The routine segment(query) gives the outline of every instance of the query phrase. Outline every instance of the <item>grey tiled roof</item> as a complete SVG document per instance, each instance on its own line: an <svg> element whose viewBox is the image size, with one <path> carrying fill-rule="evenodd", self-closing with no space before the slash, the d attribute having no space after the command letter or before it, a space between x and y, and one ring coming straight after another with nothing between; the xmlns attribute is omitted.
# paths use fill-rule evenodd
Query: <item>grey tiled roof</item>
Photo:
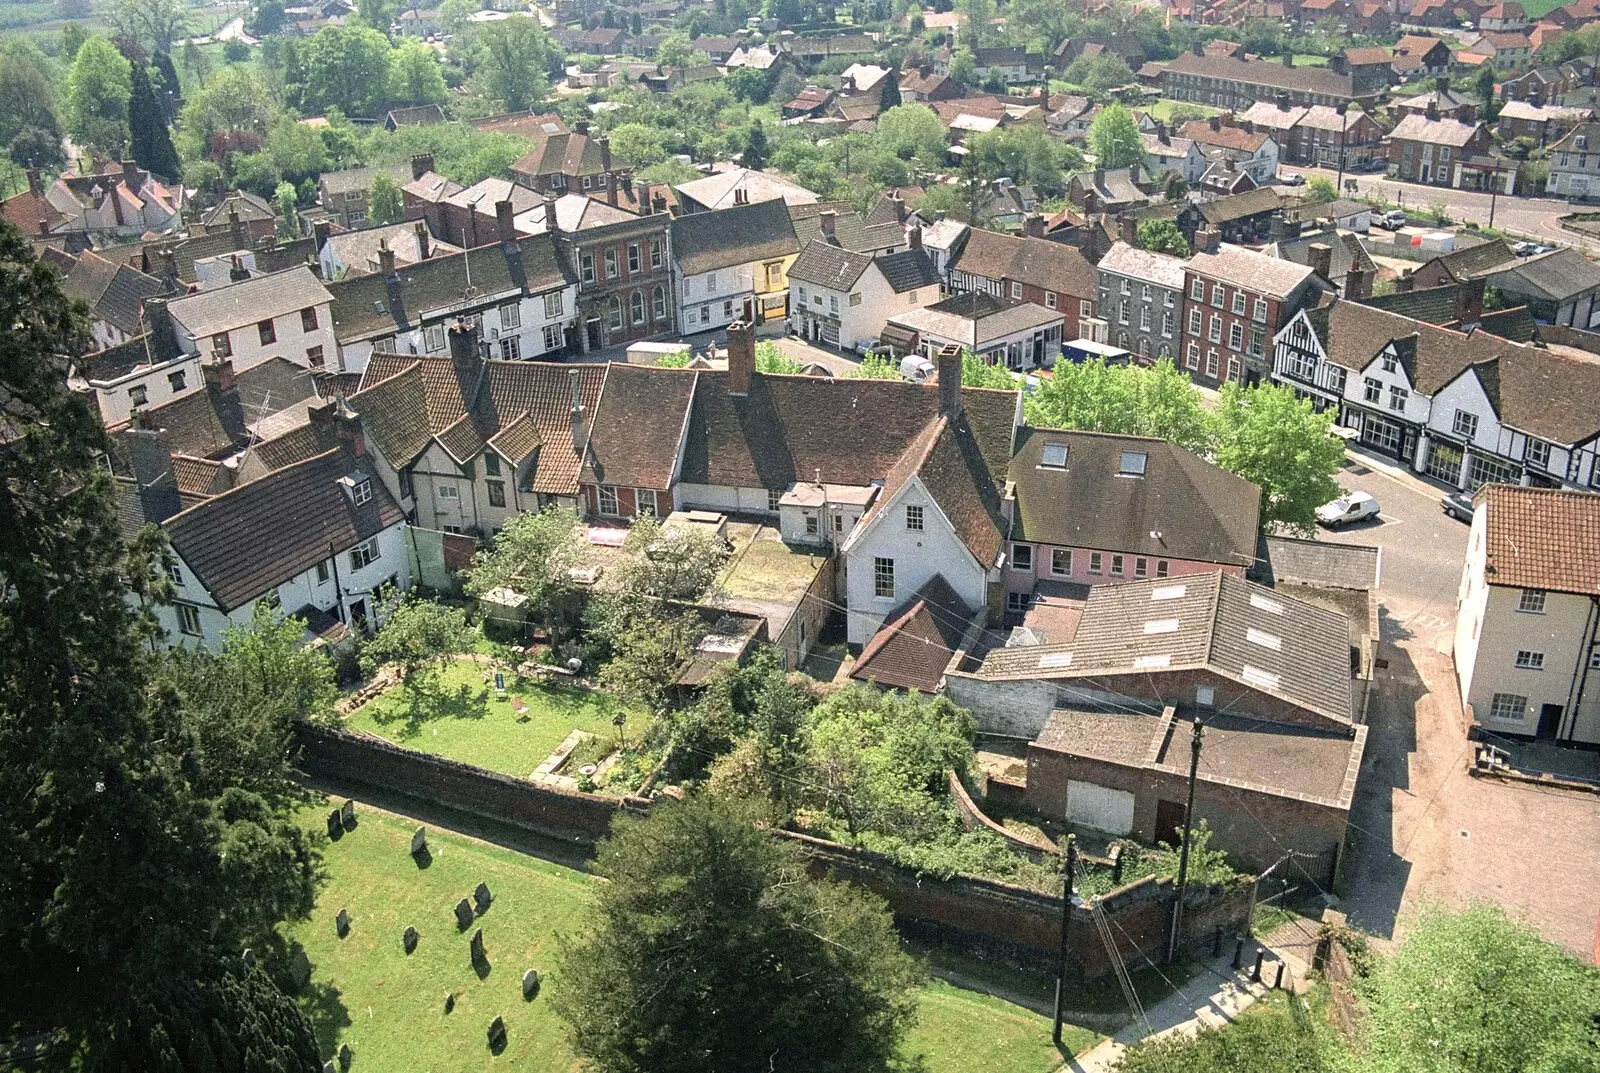
<svg viewBox="0 0 1600 1073"><path fill-rule="evenodd" d="M800 244L785 204L775 200L735 206L720 210L687 214L674 220L671 225L671 249L683 273L689 275L799 253Z"/></svg>
<svg viewBox="0 0 1600 1073"><path fill-rule="evenodd" d="M331 294L308 268L299 267L255 277L172 301L168 307L170 315L206 346L212 335L329 302Z"/></svg>
<svg viewBox="0 0 1600 1073"><path fill-rule="evenodd" d="M788 275L791 280L833 290L847 290L860 278L872 261L869 255L850 251L819 238L807 244L790 268Z"/></svg>
<svg viewBox="0 0 1600 1073"><path fill-rule="evenodd" d="M878 257L876 261L879 270L896 294L940 283L941 278L931 258L923 249L909 249Z"/></svg>

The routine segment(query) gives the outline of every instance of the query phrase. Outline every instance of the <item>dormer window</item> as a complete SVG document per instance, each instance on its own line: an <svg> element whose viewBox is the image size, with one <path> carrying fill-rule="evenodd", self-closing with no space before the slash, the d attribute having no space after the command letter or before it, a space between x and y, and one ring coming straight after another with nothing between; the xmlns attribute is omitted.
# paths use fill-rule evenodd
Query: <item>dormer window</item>
<svg viewBox="0 0 1600 1073"><path fill-rule="evenodd" d="M1141 477L1145 475L1147 464L1147 453L1142 451L1123 451L1120 456L1119 475Z"/></svg>
<svg viewBox="0 0 1600 1073"><path fill-rule="evenodd" d="M1043 468L1064 469L1067 461L1068 451L1068 445L1063 443L1045 443L1042 449L1040 465Z"/></svg>
<svg viewBox="0 0 1600 1073"><path fill-rule="evenodd" d="M370 479L363 479L356 482L353 489L353 500L355 505L359 506L364 505L372 499L372 487Z"/></svg>
<svg viewBox="0 0 1600 1073"><path fill-rule="evenodd" d="M1587 136L1583 134L1577 135L1575 140L1576 148L1580 150L1586 150L1587 146Z"/></svg>

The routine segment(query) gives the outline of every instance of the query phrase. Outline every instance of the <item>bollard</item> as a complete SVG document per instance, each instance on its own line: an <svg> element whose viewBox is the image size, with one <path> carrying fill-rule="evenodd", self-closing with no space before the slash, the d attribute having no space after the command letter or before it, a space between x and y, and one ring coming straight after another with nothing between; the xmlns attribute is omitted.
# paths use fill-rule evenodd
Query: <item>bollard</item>
<svg viewBox="0 0 1600 1073"><path fill-rule="evenodd" d="M1212 951L1212 958L1220 956L1223 942L1223 930L1221 926L1217 926L1214 932Z"/></svg>
<svg viewBox="0 0 1600 1073"><path fill-rule="evenodd" d="M1284 961L1279 961L1274 984L1273 987L1275 990L1282 989L1286 965Z"/></svg>
<svg viewBox="0 0 1600 1073"><path fill-rule="evenodd" d="M1245 941L1243 937L1236 937L1236 946L1232 961L1232 969L1236 971L1240 970L1242 966L1242 958Z"/></svg>
<svg viewBox="0 0 1600 1073"><path fill-rule="evenodd" d="M1257 948L1254 965L1251 976L1252 983L1262 983L1262 970L1265 950Z"/></svg>

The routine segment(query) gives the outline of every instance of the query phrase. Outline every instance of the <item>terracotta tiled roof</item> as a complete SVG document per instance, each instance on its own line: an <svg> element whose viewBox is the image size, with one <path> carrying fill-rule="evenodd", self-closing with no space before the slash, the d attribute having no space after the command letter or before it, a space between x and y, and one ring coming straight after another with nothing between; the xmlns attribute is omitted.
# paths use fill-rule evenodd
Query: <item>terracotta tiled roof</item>
<svg viewBox="0 0 1600 1073"><path fill-rule="evenodd" d="M373 364L369 362L368 377L362 390L350 396L346 402L362 417L364 434L371 437L376 447L396 470L410 464L423 452L431 437L427 413L426 388L420 361L412 357L400 371L391 371L385 376L375 379ZM382 356L383 363L388 365L390 356ZM373 355L373 362L379 361L381 355Z"/></svg>
<svg viewBox="0 0 1600 1073"><path fill-rule="evenodd" d="M328 558L330 549L339 554L405 518L367 462L335 449L240 486L175 515L164 524L173 547L225 612L238 607ZM371 482L371 500L358 508L338 483L349 474L361 474Z"/></svg>
<svg viewBox="0 0 1600 1073"><path fill-rule="evenodd" d="M1096 287L1095 269L1076 247L1039 238L1016 236L976 229L969 232L966 243L953 265L953 269L989 278L1015 280L1048 290L1084 298L1093 297Z"/></svg>
<svg viewBox="0 0 1600 1073"><path fill-rule="evenodd" d="M1179 129L1178 135L1202 146L1222 147L1244 152L1257 152L1269 139L1269 135L1261 131L1251 132L1239 127L1224 125L1214 131L1206 120L1194 120L1186 123Z"/></svg>
<svg viewBox="0 0 1600 1073"><path fill-rule="evenodd" d="M1477 502L1485 511L1486 579L1490 584L1543 589L1600 596L1600 557L1593 553L1600 544L1600 494L1487 483L1478 491Z"/></svg>
<svg viewBox="0 0 1600 1073"><path fill-rule="evenodd" d="M850 672L850 677L858 681L871 681L888 688L914 689L930 693L937 692L944 672L973 615L941 575L935 575L908 603L887 616L882 627L867 643Z"/></svg>
<svg viewBox="0 0 1600 1073"><path fill-rule="evenodd" d="M574 444L572 405L574 393L581 408L577 438L581 444L595 418L603 386L615 366L571 365L546 362L488 362L482 394L475 405L480 424L498 451L517 462L536 450L537 458L524 483L527 490L544 494L571 496L577 492L580 463L579 446Z"/></svg>
<svg viewBox="0 0 1600 1073"><path fill-rule="evenodd" d="M674 465L680 455L686 418L701 372L690 370L613 364L608 368L590 436L588 454L582 466L583 481L663 490L671 485Z"/></svg>

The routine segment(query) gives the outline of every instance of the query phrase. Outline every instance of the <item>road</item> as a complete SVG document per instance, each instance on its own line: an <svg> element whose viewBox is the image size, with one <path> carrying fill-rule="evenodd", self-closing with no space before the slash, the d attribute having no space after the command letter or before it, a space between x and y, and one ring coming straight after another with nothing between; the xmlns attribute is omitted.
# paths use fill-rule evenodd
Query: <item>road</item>
<svg viewBox="0 0 1600 1073"><path fill-rule="evenodd" d="M1446 214L1452 221L1477 223L1487 226L1489 222L1491 194L1402 182L1387 177L1381 173L1345 173L1346 180L1354 179L1363 195L1379 198L1413 210L1420 210L1440 202L1447 206ZM1561 228L1557 219L1575 208L1562 199L1500 196L1494 199L1494 227L1513 233L1584 248L1592 254L1600 254L1600 239L1589 239ZM1285 167L1279 171L1300 173L1308 177L1321 176L1335 181L1337 173L1331 169Z"/></svg>
<svg viewBox="0 0 1600 1073"><path fill-rule="evenodd" d="M1351 816L1341 890L1351 922L1383 942L1402 936L1412 913L1423 899L1460 907L1476 899L1489 900L1530 921L1545 937L1590 962L1595 956L1597 910L1591 894L1600 884L1600 797L1468 776L1469 751L1451 654L1457 589L1469 527L1444 515L1437 503L1444 489L1388 463L1354 454L1338 479L1341 486L1374 494L1382 507L1379 521L1319 536L1337 542L1379 545L1382 550L1380 655L1389 665L1378 671L1369 712L1369 736Z"/></svg>

